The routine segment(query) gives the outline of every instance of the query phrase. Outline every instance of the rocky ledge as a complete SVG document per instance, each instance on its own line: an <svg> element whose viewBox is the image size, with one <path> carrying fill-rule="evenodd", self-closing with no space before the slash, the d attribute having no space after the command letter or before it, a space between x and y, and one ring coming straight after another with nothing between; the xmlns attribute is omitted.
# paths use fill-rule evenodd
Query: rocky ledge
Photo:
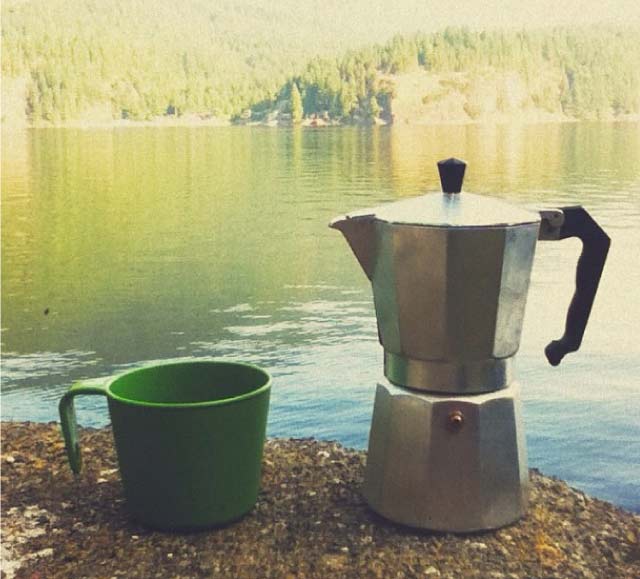
<svg viewBox="0 0 640 579"><path fill-rule="evenodd" d="M81 476L74 478L67 465L62 441L57 424L2 423L2 577L38 579L59 578L254 578L396 578L409 577L467 579L536 578L640 578L640 517L570 488L564 482L546 477L532 469L531 507L528 516L518 523L497 531L465 535L437 534L402 528L379 518L368 509L360 494L365 453L346 449L335 443L308 440L268 440L265 451L262 489L256 508L242 520L228 527L191 534L169 534L151 531L129 520L123 502L110 429L83 429L81 436L85 468Z"/></svg>

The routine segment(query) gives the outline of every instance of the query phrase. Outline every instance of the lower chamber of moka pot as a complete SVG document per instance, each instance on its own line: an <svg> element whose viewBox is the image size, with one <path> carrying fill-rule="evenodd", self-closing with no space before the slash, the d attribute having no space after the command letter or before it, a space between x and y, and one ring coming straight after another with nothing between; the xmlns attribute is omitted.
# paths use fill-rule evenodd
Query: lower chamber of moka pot
<svg viewBox="0 0 640 579"><path fill-rule="evenodd" d="M449 532L469 532L496 528L512 523L525 514L528 496L528 476L525 441L522 423L519 387L513 382L508 388L484 394L456 396L425 393L395 386L385 378L378 383L372 421L363 494L372 509L389 520L412 527Z"/></svg>

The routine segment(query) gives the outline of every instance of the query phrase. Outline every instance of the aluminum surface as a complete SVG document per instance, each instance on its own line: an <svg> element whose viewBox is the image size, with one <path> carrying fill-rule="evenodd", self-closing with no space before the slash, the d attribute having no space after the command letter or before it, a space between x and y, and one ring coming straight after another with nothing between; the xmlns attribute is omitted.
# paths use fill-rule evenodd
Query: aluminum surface
<svg viewBox="0 0 640 579"><path fill-rule="evenodd" d="M472 396L450 396L416 393L381 380L377 388L363 491L366 499L373 510L395 522L419 528L452 532L467 532L501 527L518 519L525 513L528 499L528 476L525 441L522 425L519 387L515 384L497 392Z"/></svg>
<svg viewBox="0 0 640 579"><path fill-rule="evenodd" d="M384 356L384 374L393 383L399 385L413 385L413 389L438 392L448 392L455 385L456 393L475 392L481 391L488 392L505 388L512 382L513 372L513 358L494 359L490 358L479 362L459 363L437 362L412 359L401 356L385 351Z"/></svg>
<svg viewBox="0 0 640 579"><path fill-rule="evenodd" d="M461 365L465 367L491 365L495 360L513 356L518 350L535 247L538 235L539 222L507 227L451 228L393 224L362 219L346 221L335 226L341 229L371 280L380 340L386 352L410 361L422 361ZM466 378L448 383L419 380L420 373L405 373L406 381L398 377L402 374L389 375L394 382L420 390L468 393L487 391L505 386L509 382L494 383L493 378L484 380L481 373L453 372L454 376Z"/></svg>
<svg viewBox="0 0 640 579"><path fill-rule="evenodd" d="M502 227L523 224L540 223L540 215L536 212L529 211L495 198L465 192L463 193L432 193L349 213L342 219L374 218L379 221L400 224L445 227Z"/></svg>

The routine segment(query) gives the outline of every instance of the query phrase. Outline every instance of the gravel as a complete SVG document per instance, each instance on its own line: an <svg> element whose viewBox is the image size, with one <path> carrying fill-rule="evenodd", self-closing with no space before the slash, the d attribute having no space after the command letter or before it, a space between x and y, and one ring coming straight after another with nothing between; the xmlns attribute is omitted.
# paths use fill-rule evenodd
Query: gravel
<svg viewBox="0 0 640 579"><path fill-rule="evenodd" d="M7 579L90 578L265 578L456 578L508 579L525 578L640 578L640 517L575 490L560 480L551 479L532 469L531 507L527 516L516 524L496 531L466 535L433 533L403 528L383 520L368 509L360 494L365 454L333 443L306 439L274 439L266 442L261 493L255 509L240 521L226 527L190 534L159 533L145 528L127 518L110 429L81 429L84 470L77 478L69 471L58 424L2 423L2 577Z"/></svg>

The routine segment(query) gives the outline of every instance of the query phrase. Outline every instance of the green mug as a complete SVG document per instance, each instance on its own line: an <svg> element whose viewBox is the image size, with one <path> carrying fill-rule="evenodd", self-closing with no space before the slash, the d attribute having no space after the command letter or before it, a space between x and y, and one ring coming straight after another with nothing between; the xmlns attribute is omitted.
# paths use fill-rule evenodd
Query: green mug
<svg viewBox="0 0 640 579"><path fill-rule="evenodd" d="M69 463L75 474L81 471L81 461L73 399L78 395L102 395L107 397L118 461L127 507L135 519L150 527L169 530L188 530L221 525L237 519L250 510L256 502L260 484L261 466L268 411L271 379L267 372L250 364L211 360L170 363L141 368L101 382L95 380L73 385L60 400L59 409Z"/></svg>

